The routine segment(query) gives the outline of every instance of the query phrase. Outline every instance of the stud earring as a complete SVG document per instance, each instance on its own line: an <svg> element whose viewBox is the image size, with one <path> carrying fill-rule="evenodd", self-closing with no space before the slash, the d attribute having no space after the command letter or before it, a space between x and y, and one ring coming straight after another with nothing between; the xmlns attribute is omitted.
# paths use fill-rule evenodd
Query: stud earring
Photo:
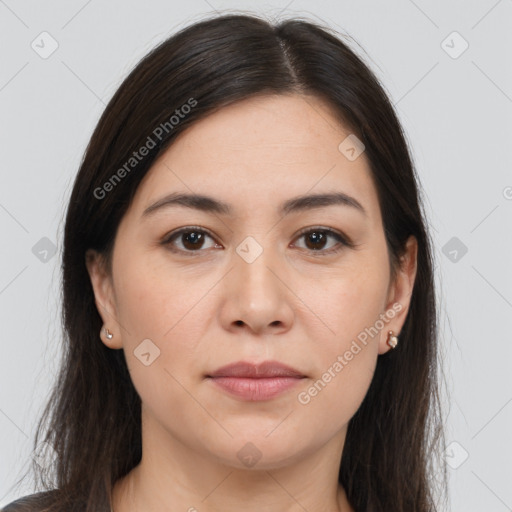
<svg viewBox="0 0 512 512"><path fill-rule="evenodd" d="M394 336L393 331L389 331L388 334L388 338L386 342L388 346L392 348L393 349L395 348L398 342L398 337L396 336Z"/></svg>
<svg viewBox="0 0 512 512"><path fill-rule="evenodd" d="M113 338L113 334L109 332L109 331L105 326L104 331L105 335L108 340L109 338L109 340Z"/></svg>

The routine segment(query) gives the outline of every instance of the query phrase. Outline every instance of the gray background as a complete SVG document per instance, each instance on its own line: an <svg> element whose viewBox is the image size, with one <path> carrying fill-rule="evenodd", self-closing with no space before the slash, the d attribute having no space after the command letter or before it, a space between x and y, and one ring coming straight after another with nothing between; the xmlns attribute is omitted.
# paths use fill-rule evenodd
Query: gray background
<svg viewBox="0 0 512 512"><path fill-rule="evenodd" d="M427 199L427 212L434 237L444 363L449 398L445 398L451 511L512 511L511 461L512 457L512 387L509 367L512 357L512 174L511 170L512 98L512 0L452 1L325 1L283 0L270 3L217 0L190 0L186 2L145 1L53 0L48 2L0 0L0 122L1 158L0 217L1 239L0 284L1 346L0 369L0 507L32 488L11 489L18 475L27 467L35 425L56 373L60 353L59 264L65 206L82 154L103 108L126 74L149 49L178 29L217 10L248 10L282 18L301 15L327 23L352 37L363 47L351 46L366 59L392 97L408 137ZM59 47L48 57L53 44Z"/></svg>

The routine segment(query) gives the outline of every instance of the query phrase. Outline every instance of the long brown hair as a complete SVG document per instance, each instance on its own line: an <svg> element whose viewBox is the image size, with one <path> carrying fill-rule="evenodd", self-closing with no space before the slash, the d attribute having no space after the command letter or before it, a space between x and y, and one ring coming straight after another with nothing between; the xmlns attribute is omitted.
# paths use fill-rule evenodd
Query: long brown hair
<svg viewBox="0 0 512 512"><path fill-rule="evenodd" d="M419 192L419 183L400 123L382 86L364 62L334 30L297 18L273 24L257 16L233 14L202 20L173 35L153 49L129 74L108 104L90 140L73 187L66 216L63 249L63 325L66 345L59 376L38 427L34 447L45 441L56 450L52 470L33 465L39 488L56 489L47 503L50 511L86 510L92 512L107 510L113 484L138 464L141 458L141 401L130 379L122 350L109 350L98 337L103 322L96 308L92 287L85 263L85 250L92 248L103 253L109 263L118 226L138 186L154 161L184 129L220 108L258 94L309 94L327 101L341 124L363 141L379 199L392 269L396 270L408 236L412 235L418 240L417 273L410 306L397 349L379 357L372 383L362 404L350 421L338 477L351 504L357 512L433 512L438 510L436 492L445 493L446 471L442 458L444 439L438 371L438 331L431 245ZM143 146L152 146L147 155L126 167L135 150ZM195 102L176 123L170 119L183 104L191 105ZM121 180L112 183L112 175L125 165Z"/></svg>

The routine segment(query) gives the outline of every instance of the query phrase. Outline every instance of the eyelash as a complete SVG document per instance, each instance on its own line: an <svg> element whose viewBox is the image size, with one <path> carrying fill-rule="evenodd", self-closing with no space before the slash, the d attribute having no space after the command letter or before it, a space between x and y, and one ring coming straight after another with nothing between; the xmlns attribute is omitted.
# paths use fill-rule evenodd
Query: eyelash
<svg viewBox="0 0 512 512"><path fill-rule="evenodd" d="M351 248L356 246L345 236L329 228L320 227L312 227L305 228L297 235L297 239L309 233L316 232L320 232L336 239L340 245L336 248L327 250L308 250L315 256L326 256L338 253L346 247ZM177 253L184 254L188 256L195 256L195 254L204 251L204 249L200 249L196 251L177 249L172 246L173 241L183 234L193 232L207 235L214 240L213 235L208 231L197 226L188 226L171 233L163 239L162 244L168 246L172 252Z"/></svg>

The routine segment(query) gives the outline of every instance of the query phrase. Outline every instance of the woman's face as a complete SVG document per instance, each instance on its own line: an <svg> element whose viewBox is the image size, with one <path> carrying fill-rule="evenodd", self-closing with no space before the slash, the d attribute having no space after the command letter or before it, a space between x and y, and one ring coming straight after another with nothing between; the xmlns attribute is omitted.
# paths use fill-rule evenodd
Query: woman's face
<svg viewBox="0 0 512 512"><path fill-rule="evenodd" d="M103 274L98 258L87 261L98 309L113 339L101 338L109 348L123 348L130 375L143 403L143 429L198 456L236 467L276 468L327 448L342 451L347 424L360 405L372 380L378 356L390 349L385 343L389 329L398 334L406 317L416 269L414 238L408 246L407 258L396 280L391 283L389 258L377 196L365 152L361 153L326 105L316 98L293 95L252 98L221 109L183 132L147 173L118 229L113 252L113 275ZM301 378L250 379L208 377L221 367L236 362L258 363L271 360L293 367ZM209 200L164 201L171 194L208 196ZM314 196L326 194L331 199L315 200Z"/></svg>

